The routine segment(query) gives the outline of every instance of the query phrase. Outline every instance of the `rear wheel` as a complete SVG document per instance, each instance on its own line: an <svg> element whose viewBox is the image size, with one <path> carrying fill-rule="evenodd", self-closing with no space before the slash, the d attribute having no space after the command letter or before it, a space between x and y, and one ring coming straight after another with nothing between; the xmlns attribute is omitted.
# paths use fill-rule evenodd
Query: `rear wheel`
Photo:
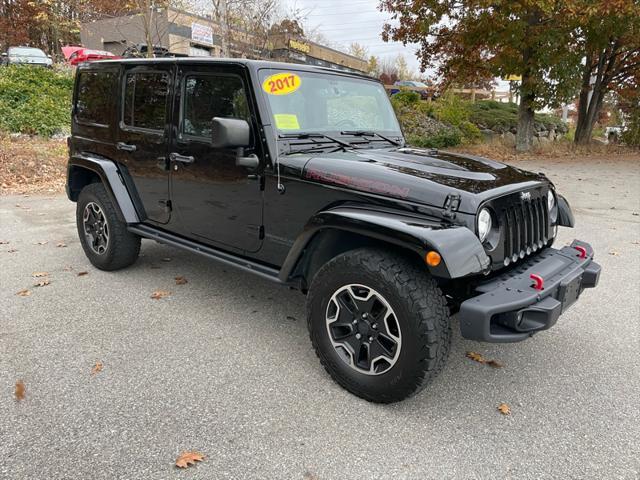
<svg viewBox="0 0 640 480"><path fill-rule="evenodd" d="M116 270L124 268L134 263L138 257L141 241L140 237L127 231L126 224L119 220L116 209L102 184L97 182L84 187L78 196L76 216L79 237L85 254L93 265L102 270Z"/></svg>
<svg viewBox="0 0 640 480"><path fill-rule="evenodd" d="M361 249L340 255L323 266L313 280L307 302L309 330L312 342L322 364L335 381L352 393L372 402L390 403L409 397L422 389L437 375L444 365L449 351L451 332L448 310L443 294L428 273L409 259L373 249Z"/></svg>

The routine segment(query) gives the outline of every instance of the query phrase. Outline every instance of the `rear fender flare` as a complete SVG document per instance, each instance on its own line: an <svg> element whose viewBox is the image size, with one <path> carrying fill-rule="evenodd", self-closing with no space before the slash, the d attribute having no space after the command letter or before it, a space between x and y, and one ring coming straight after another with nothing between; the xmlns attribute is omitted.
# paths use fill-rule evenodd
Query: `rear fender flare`
<svg viewBox="0 0 640 480"><path fill-rule="evenodd" d="M461 226L444 226L439 221L418 218L399 214L344 207L321 212L315 215L308 223L293 245L280 271L280 281L289 282L299 263L308 253L306 249L316 234L328 229L350 232L398 246L416 253L422 260L428 251L435 250L442 256L442 262L436 267L429 267L430 273L436 277L445 278L457 278L486 271L490 266L490 260L478 239L468 228Z"/></svg>
<svg viewBox="0 0 640 480"><path fill-rule="evenodd" d="M127 223L139 223L140 219L130 195L119 173L116 163L111 160L97 155L85 154L76 154L71 157L68 164L66 191L70 200L76 201L77 197L71 187L71 183L73 178L73 173L75 168L87 169L93 172L99 177L112 201L119 207L118 212L121 220Z"/></svg>

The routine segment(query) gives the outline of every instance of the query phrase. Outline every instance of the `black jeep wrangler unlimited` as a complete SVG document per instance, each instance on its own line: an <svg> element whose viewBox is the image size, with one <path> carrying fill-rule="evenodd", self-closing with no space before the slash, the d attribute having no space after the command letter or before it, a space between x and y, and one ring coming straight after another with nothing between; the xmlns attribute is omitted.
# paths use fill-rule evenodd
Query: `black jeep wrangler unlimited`
<svg viewBox="0 0 640 480"><path fill-rule="evenodd" d="M463 337L485 342L517 342L554 325L560 314L576 301L583 289L596 286L600 272L591 247L580 240L560 249L551 248L559 226L573 227L574 220L569 205L544 175L527 172L485 158L412 148L406 143L382 84L370 78L322 68L257 61L183 58L102 61L80 66L76 76L67 189L68 197L77 204L77 226L83 249L93 265L102 270L117 270L135 263L144 237L237 267L307 293L309 335L322 364L339 385L371 402L396 402L420 390L444 367L451 339L450 315L457 312Z"/></svg>

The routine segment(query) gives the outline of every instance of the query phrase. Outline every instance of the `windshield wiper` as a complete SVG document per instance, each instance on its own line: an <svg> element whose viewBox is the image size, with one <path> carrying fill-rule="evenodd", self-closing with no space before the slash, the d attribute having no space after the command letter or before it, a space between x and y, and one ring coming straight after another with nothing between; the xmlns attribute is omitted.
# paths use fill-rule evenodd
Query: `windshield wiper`
<svg viewBox="0 0 640 480"><path fill-rule="evenodd" d="M303 133L281 134L280 133L279 138L301 139L305 139L324 138L341 146L345 148L354 148L351 144L322 133L316 132L301 132ZM319 142L313 142L316 144Z"/></svg>
<svg viewBox="0 0 640 480"><path fill-rule="evenodd" d="M339 132L343 135L350 135L364 137L378 137L390 143L395 146L400 146L401 143L378 133L373 131L359 130L355 130L351 131L345 131Z"/></svg>

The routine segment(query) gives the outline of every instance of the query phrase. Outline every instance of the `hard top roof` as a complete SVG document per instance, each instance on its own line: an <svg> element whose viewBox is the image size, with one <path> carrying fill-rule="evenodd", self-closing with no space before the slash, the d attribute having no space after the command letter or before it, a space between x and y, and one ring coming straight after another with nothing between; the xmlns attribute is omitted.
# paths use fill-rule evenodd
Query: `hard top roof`
<svg viewBox="0 0 640 480"><path fill-rule="evenodd" d="M287 69L320 73L327 73L352 76L372 80L377 80L364 74L318 66L261 60L254 60L238 58L187 57L167 57L165 58L134 58L102 60L84 63L79 66L85 68L95 65L128 64L150 65L161 64L197 64L201 65L212 64L227 64L244 65L253 70L264 69L270 69L285 70Z"/></svg>

